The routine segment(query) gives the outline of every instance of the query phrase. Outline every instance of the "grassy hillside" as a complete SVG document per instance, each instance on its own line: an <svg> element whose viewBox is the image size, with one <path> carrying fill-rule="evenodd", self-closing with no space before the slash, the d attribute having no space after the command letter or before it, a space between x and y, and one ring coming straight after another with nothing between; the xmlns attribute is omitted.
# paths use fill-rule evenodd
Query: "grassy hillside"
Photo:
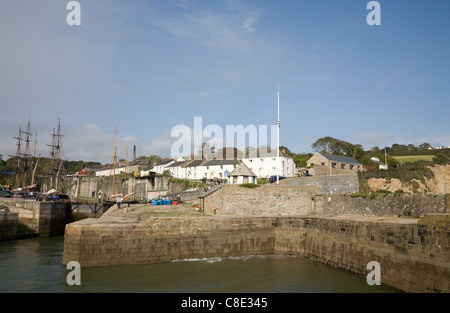
<svg viewBox="0 0 450 313"><path fill-rule="evenodd" d="M406 163L408 162L413 163L417 161L423 161L432 162L433 160L434 155L407 155L405 156L393 156L393 157L397 162L402 163Z"/></svg>

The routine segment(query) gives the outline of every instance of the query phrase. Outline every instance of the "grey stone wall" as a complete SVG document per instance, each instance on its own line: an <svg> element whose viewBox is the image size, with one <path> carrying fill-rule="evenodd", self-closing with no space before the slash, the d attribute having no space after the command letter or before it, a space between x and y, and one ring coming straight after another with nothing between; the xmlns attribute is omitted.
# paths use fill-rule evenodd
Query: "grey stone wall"
<svg viewBox="0 0 450 313"><path fill-rule="evenodd" d="M450 292L448 284L450 275L448 226L450 222L449 214L433 214L420 220L410 219L363 217L346 218L342 217L305 216L289 217L177 217L151 218L142 222L116 223L112 220L88 219L67 225L64 243L63 265L73 261L78 261L82 267L128 264L141 264L195 258L221 257L260 254L298 255L341 269L349 271L364 277L369 273L365 266L371 261L378 261L381 267L381 283L409 292Z"/></svg>
<svg viewBox="0 0 450 313"><path fill-rule="evenodd" d="M341 217L333 218L314 217L278 218L274 220L276 236L275 247L275 253L302 256L328 265L332 267L349 271L364 277L370 272L365 268L370 261L376 261L380 264L381 272L381 283L409 292L436 292L449 293L450 266L448 260L449 252L448 224L450 220L449 214L433 214L420 220L408 219L387 219L377 220L360 217L361 218L346 219Z"/></svg>
<svg viewBox="0 0 450 313"><path fill-rule="evenodd" d="M14 213L10 212L6 209L0 209L0 241L8 240L10 239L14 239L17 235L18 213Z"/></svg>
<svg viewBox="0 0 450 313"><path fill-rule="evenodd" d="M114 193L116 194L120 193L129 194L135 191L135 199L141 201L148 201L148 193L155 190L167 190L170 177L156 176L158 177L141 177L143 178L129 177L126 179L116 178L114 181ZM113 195L113 177L71 177L69 180L69 186L68 193L69 197L80 197L97 198L100 189L105 195Z"/></svg>
<svg viewBox="0 0 450 313"><path fill-rule="evenodd" d="M323 214L330 214L373 215L378 216L423 216L430 213L446 213L449 208L446 204L446 199L449 195L424 195L407 194L403 195L381 195L362 197L363 196L341 195L323 195Z"/></svg>
<svg viewBox="0 0 450 313"><path fill-rule="evenodd" d="M226 185L200 202L201 208L205 213L222 215L255 216L302 215L314 214L317 213L315 208L313 199L315 194L320 192L319 188L311 186L294 186L272 185L263 185L253 188L249 188L238 185Z"/></svg>
<svg viewBox="0 0 450 313"><path fill-rule="evenodd" d="M220 218L212 217L178 218L173 217L169 218L152 218L140 223L101 223L101 220L88 219L67 225L64 243L63 265L73 261L78 261L82 267L128 264L142 264L196 258L218 257L263 254L273 254L274 240L274 233L270 231L272 227L270 219L264 218L255 218L251 220L244 218Z"/></svg>
<svg viewBox="0 0 450 313"><path fill-rule="evenodd" d="M282 185L299 186L317 186L321 188L321 192L325 194L348 193L359 192L359 183L357 175L328 175L326 176L315 176L299 177L286 179L281 182Z"/></svg>
<svg viewBox="0 0 450 313"><path fill-rule="evenodd" d="M64 234L65 224L75 221L72 214L70 203L62 202L29 201L18 199L0 199L0 202L7 206L10 211L18 214L18 222L28 227L41 237L46 237L60 235Z"/></svg>

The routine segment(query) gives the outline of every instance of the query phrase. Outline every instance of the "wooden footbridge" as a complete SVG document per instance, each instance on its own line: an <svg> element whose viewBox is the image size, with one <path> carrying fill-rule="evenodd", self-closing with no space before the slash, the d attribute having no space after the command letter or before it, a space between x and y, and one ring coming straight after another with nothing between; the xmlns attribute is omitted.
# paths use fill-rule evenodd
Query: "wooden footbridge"
<svg viewBox="0 0 450 313"><path fill-rule="evenodd" d="M77 209L81 206L85 207L89 207L93 213L97 213L103 210L103 213L104 212L112 206L114 205L114 202L109 201L105 201L91 198L77 198L75 197L70 199L71 205L71 210L73 211Z"/></svg>

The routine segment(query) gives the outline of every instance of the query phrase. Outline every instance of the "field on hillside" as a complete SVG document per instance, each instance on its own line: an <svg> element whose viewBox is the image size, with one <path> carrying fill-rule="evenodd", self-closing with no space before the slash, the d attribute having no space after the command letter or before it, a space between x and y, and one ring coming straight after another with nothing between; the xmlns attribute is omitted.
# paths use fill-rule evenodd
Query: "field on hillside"
<svg viewBox="0 0 450 313"><path fill-rule="evenodd" d="M431 162L434 156L435 155L412 155L408 156L393 156L393 158L399 162L403 163L421 161L429 161Z"/></svg>

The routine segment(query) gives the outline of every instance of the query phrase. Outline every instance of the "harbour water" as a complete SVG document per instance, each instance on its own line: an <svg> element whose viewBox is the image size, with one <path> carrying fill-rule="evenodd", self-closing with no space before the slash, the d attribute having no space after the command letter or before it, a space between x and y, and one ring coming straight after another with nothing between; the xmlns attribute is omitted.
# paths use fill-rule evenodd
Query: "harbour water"
<svg viewBox="0 0 450 313"><path fill-rule="evenodd" d="M369 286L365 278L346 272L333 269L325 265L302 258L285 256L258 256L200 259L202 260L185 260L168 263L127 266L117 266L94 268L81 268L81 286L69 286L65 280L70 271L62 263L64 237L59 237L27 239L0 243L0 293L71 293L75 292L92 293L143 293L286 293L395 293L400 291L384 285L376 286Z"/></svg>

